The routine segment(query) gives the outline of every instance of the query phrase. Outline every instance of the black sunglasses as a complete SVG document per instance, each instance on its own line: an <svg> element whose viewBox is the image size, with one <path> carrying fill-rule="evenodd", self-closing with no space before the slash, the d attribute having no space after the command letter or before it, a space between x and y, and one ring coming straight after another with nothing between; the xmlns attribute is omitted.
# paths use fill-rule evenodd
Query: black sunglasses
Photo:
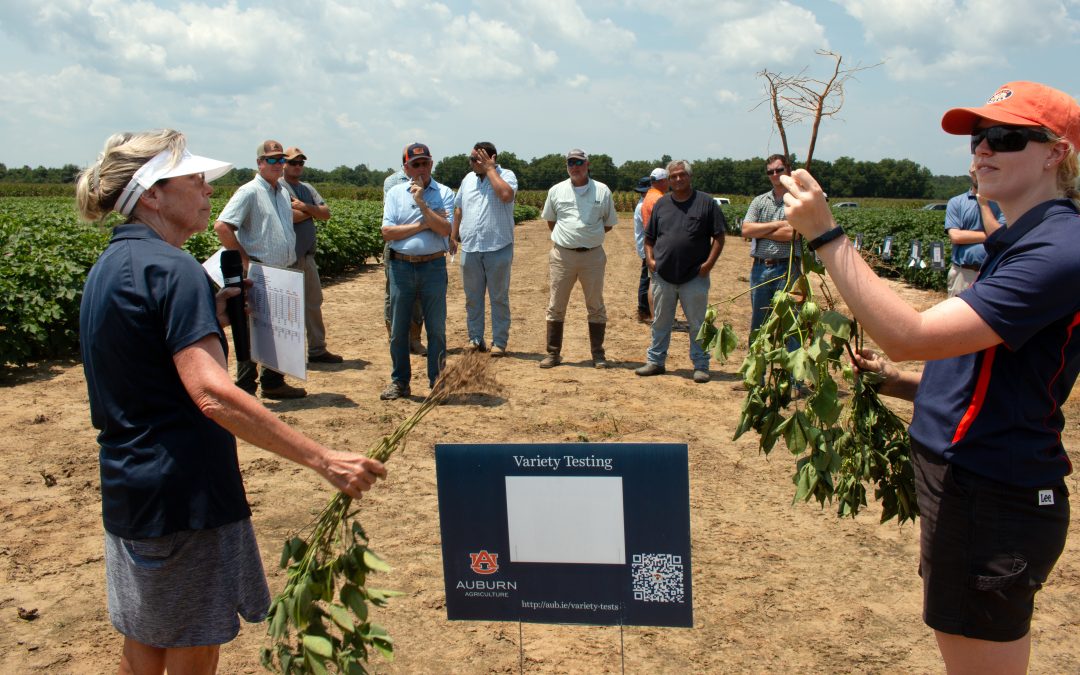
<svg viewBox="0 0 1080 675"><path fill-rule="evenodd" d="M985 139L990 149L996 152L1017 152L1023 150L1027 145L1029 141L1044 142L1049 142L1050 138L1046 131L1039 128L1032 127L994 126L987 128L974 130L971 135L971 153L974 154L980 143Z"/></svg>
<svg viewBox="0 0 1080 675"><path fill-rule="evenodd" d="M574 158L576 159L568 159L567 162L568 166L573 166L575 167L582 166L586 163L585 160Z"/></svg>
<svg viewBox="0 0 1080 675"><path fill-rule="evenodd" d="M767 170L766 173L768 175L780 175L786 173L786 168L775 169Z"/></svg>
<svg viewBox="0 0 1080 675"><path fill-rule="evenodd" d="M287 160L283 157L264 157L264 161L268 164L272 165L285 163Z"/></svg>
<svg viewBox="0 0 1080 675"><path fill-rule="evenodd" d="M304 166L305 164L305 160L289 160L288 159L287 164L291 166Z"/></svg>

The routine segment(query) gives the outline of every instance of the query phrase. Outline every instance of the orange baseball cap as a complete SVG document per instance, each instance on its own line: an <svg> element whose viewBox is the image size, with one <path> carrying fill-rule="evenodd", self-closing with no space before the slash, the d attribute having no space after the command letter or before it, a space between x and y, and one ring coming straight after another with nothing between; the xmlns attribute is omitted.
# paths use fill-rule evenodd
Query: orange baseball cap
<svg viewBox="0 0 1080 675"><path fill-rule="evenodd" d="M1074 98L1061 91L1039 83L1024 81L1015 81L1004 85L980 108L954 108L947 111L941 121L942 128L948 133L959 135L971 134L980 118L1004 124L1022 126L1040 126L1069 141L1076 150L1080 151L1080 106Z"/></svg>

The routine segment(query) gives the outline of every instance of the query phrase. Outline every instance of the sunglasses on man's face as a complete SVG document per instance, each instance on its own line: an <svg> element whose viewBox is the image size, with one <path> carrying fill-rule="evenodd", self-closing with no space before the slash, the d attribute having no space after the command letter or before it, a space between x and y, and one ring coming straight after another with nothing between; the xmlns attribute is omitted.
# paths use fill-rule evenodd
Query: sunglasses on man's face
<svg viewBox="0 0 1080 675"><path fill-rule="evenodd" d="M264 157L264 161L268 164L273 165L280 164L284 164L287 160L283 157Z"/></svg>
<svg viewBox="0 0 1080 675"><path fill-rule="evenodd" d="M786 173L786 168L778 168L776 169L767 169L766 174L770 176L775 175L780 175Z"/></svg>
<svg viewBox="0 0 1080 675"><path fill-rule="evenodd" d="M994 126L987 128L973 130L971 137L971 153L975 154L977 148L985 138L990 149L995 152L1017 152L1025 149L1029 141L1044 142L1049 142L1050 138L1045 131L1039 128L1033 127Z"/></svg>
<svg viewBox="0 0 1080 675"><path fill-rule="evenodd" d="M582 166L586 163L585 160L579 159L567 159L567 166L578 167Z"/></svg>
<svg viewBox="0 0 1080 675"><path fill-rule="evenodd" d="M301 167L305 165L305 160L290 160L286 163L291 166L301 166Z"/></svg>

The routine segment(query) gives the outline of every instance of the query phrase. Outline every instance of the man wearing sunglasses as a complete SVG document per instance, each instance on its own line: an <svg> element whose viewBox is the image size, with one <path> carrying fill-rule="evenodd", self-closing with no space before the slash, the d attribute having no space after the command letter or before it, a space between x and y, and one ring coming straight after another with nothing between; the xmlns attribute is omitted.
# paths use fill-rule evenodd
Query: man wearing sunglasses
<svg viewBox="0 0 1080 675"><path fill-rule="evenodd" d="M287 191L278 184L284 173L286 157L282 144L274 140L266 140L257 147L257 174L251 181L239 187L227 203L215 223L214 228L224 249L239 250L246 270L251 261L282 267L292 267L296 261L296 237L293 225L291 200ZM259 373L253 361L237 362L237 386L254 395L258 383L262 388L262 395L267 398L282 399L300 398L306 396L306 390L286 384L283 374L265 367Z"/></svg>
<svg viewBox="0 0 1080 675"><path fill-rule="evenodd" d="M983 244L989 235L1005 224L1003 215L996 204L978 195L978 184L976 174L969 168L971 187L968 191L952 198L946 203L945 228L951 242L951 263L947 278L948 297L956 296L974 282L987 255Z"/></svg>
<svg viewBox="0 0 1080 675"><path fill-rule="evenodd" d="M429 148L420 142L405 147L403 158L404 171L411 181L392 187L385 197L381 231L390 248L386 264L389 268L391 315L391 338L392 380L379 397L384 400L393 400L411 395L410 330L413 305L419 299L428 336L427 369L429 385L433 386L442 368L445 357L445 335L447 278L446 259L453 220L454 194L451 189L436 182L431 176L433 161Z"/></svg>
<svg viewBox="0 0 1080 675"><path fill-rule="evenodd" d="M791 269L790 283L794 283L801 272L800 250L792 247L793 231L785 218L783 198L787 191L779 177L790 174L790 165L786 155L774 154L767 158L765 171L771 185L770 191L757 196L751 201L742 224L742 236L752 238L751 249L752 265L750 275L751 320L750 336L759 328L768 316L772 297L777 290L783 289L788 282L789 262ZM789 343L789 352L795 348Z"/></svg>
<svg viewBox="0 0 1080 675"><path fill-rule="evenodd" d="M308 343L308 361L314 363L341 363L344 358L329 351L326 346L325 327L321 310L323 297L317 266L315 262L316 238L315 219L326 222L330 217L330 211L322 197L311 184L300 180L307 158L298 147L290 147L285 151L286 163L283 177L278 183L290 194L292 207L292 218L296 239L296 268L304 272L305 330Z"/></svg>
<svg viewBox="0 0 1080 675"><path fill-rule="evenodd" d="M550 297L547 312L547 355L539 364L541 368L550 368L560 364L565 312L571 291L579 279L585 298L592 360L595 368L607 368L604 346L607 319L603 296L603 289L606 260L603 244L605 235L618 222L610 190L607 186L590 178L588 156L582 149L573 149L567 155L567 170L570 178L549 189L542 214L550 229L553 247L549 255Z"/></svg>

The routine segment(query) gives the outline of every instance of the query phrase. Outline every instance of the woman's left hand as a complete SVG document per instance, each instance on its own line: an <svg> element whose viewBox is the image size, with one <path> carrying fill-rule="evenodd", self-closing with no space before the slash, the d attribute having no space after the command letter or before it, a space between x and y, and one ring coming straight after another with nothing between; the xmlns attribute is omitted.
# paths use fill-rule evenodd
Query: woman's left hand
<svg viewBox="0 0 1080 675"><path fill-rule="evenodd" d="M223 327L229 326L230 322L227 311L227 300L236 296L240 293L240 289L236 287L228 287L220 290L215 297L215 310L219 324ZM245 291L251 287L254 283L249 279L244 278L243 282ZM245 302L245 314L250 314L250 309Z"/></svg>
<svg viewBox="0 0 1080 675"><path fill-rule="evenodd" d="M807 239L812 240L835 227L832 211L820 186L810 173L803 169L798 169L789 176L780 176L780 181L787 191L784 197L786 219L788 224Z"/></svg>

